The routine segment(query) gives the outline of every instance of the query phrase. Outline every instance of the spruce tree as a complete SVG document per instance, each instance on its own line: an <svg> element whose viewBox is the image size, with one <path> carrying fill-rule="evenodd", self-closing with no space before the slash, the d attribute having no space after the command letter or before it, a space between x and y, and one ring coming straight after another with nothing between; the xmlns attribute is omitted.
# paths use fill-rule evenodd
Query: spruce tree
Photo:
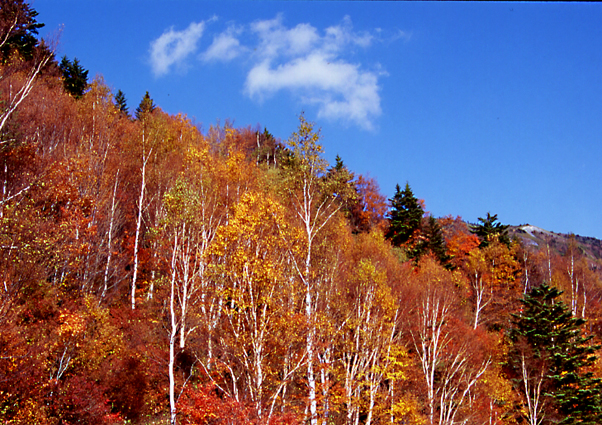
<svg viewBox="0 0 602 425"><path fill-rule="evenodd" d="M341 209L346 216L349 217L351 205L357 198L357 192L353 181L354 179L354 174L350 171L348 169L338 154L335 159L335 165L328 169L324 177L324 196L336 198L341 207Z"/></svg>
<svg viewBox="0 0 602 425"><path fill-rule="evenodd" d="M156 108L156 106L150 96L147 90L136 110L136 117L138 120L142 120L146 114L152 113Z"/></svg>
<svg viewBox="0 0 602 425"><path fill-rule="evenodd" d="M583 319L573 317L569 308L558 299L562 292L544 282L541 286L533 288L521 301L524 307L521 315L514 315L515 320L510 335L512 346L509 355L511 367L521 376L520 371L522 359L527 358L527 368L537 368L542 371L542 393L549 407L545 412L548 423L575 424L602 424L602 382L585 369L593 364L596 358L594 354L600 347L590 344L591 337L582 336ZM523 383L517 382L518 388L522 387Z"/></svg>
<svg viewBox="0 0 602 425"><path fill-rule="evenodd" d="M335 191L339 186L353 186L354 173L350 172L338 154L335 159L335 165L327 170L325 177L325 181L329 183ZM327 195L333 195L336 197L341 198L339 193L336 192L331 194L330 193Z"/></svg>
<svg viewBox="0 0 602 425"><path fill-rule="evenodd" d="M424 227L424 236L425 238L421 255L430 251L440 263L442 265L448 269L452 267L450 263L451 257L447 254L445 242L439 221L430 215Z"/></svg>
<svg viewBox="0 0 602 425"><path fill-rule="evenodd" d="M77 58L71 61L64 55L59 67L63 75L63 82L65 90L70 94L77 99L81 98L83 96L84 92L88 85L88 71L81 66Z"/></svg>
<svg viewBox="0 0 602 425"><path fill-rule="evenodd" d="M420 229L422 218L424 211L418 200L414 195L408 183L407 182L403 192L398 184L396 187L396 192L393 198L390 200L392 209L389 214L389 228L385 236L388 240L389 238L394 246L400 246L408 242L416 230Z"/></svg>
<svg viewBox="0 0 602 425"><path fill-rule="evenodd" d="M124 113L126 116L130 116L129 115L127 104L127 101L124 94L120 89L116 94L114 99L116 107L118 108L120 112Z"/></svg>
<svg viewBox="0 0 602 425"><path fill-rule="evenodd" d="M3 41L0 46L0 62L3 63L10 57L13 52L17 52L22 57L26 60L32 60L37 44L38 29L44 27L44 24L36 22L37 12L25 0L0 0L0 31Z"/></svg>
<svg viewBox="0 0 602 425"><path fill-rule="evenodd" d="M486 218L478 218L480 224L475 225L471 225L471 232L481 239L481 243L478 247L483 248L487 246L495 239L497 239L508 246L510 245L510 240L508 236L508 225L503 225L497 221L497 214L492 215L488 212Z"/></svg>

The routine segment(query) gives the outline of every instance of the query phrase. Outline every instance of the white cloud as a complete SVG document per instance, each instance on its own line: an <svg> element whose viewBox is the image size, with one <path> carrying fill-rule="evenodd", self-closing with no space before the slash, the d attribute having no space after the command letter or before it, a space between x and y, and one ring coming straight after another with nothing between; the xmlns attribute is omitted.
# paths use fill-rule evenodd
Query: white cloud
<svg viewBox="0 0 602 425"><path fill-rule="evenodd" d="M205 26L205 22L194 23L193 21L188 28L182 31L175 31L173 27L164 32L159 38L151 42L150 57L151 65L154 75L157 77L163 76L169 72L171 66L175 64L181 66L186 58L188 56L196 50L196 46L203 33Z"/></svg>
<svg viewBox="0 0 602 425"><path fill-rule="evenodd" d="M246 48L241 45L237 37L243 30L239 28L231 27L224 32L214 37L213 42L209 48L201 55L201 59L208 62L211 61L221 61L225 62L230 61L241 55L242 53L246 51Z"/></svg>
<svg viewBox="0 0 602 425"><path fill-rule="evenodd" d="M257 61L248 74L245 84L245 94L260 101L280 91L288 91L303 103L318 105L318 117L355 123L364 129L373 129L374 121L381 113L378 77L384 74L363 69L359 64L351 63L344 57L348 50L356 46L366 48L372 43L373 37L368 33L360 34L354 33L350 17L345 17L340 25L327 28L321 37L316 29L307 23L288 29L282 24L282 17L278 16L272 20L256 22L251 29L260 37L256 55Z"/></svg>
<svg viewBox="0 0 602 425"><path fill-rule="evenodd" d="M318 105L318 116L328 119L339 120L354 123L365 129L373 129L373 119L381 113L378 80L376 73L362 71L358 65L347 63L343 61L333 61L323 54L314 53L274 67L266 60L257 65L249 72L246 83L246 91L249 96L261 99L281 90L288 90L305 103Z"/></svg>
<svg viewBox="0 0 602 425"><path fill-rule="evenodd" d="M260 41L256 50L259 57L272 59L281 55L288 56L288 57L308 53L316 44L320 38L315 28L308 24L300 24L293 28L287 30L282 23L282 15L278 15L275 19L270 20L258 21L251 25L251 31L257 35Z"/></svg>
<svg viewBox="0 0 602 425"><path fill-rule="evenodd" d="M351 20L349 16L345 16L341 24L327 28L325 32L326 36L325 38L327 47L333 48L337 50L342 48L346 45L357 45L365 48L369 47L375 37L367 33L358 34L353 32Z"/></svg>
<svg viewBox="0 0 602 425"><path fill-rule="evenodd" d="M380 30L376 29L371 33L354 31L351 19L347 16L338 24L320 31L309 23L302 23L290 28L285 26L282 15L278 15L273 19L257 21L245 27L229 26L225 31L215 36L211 45L197 57L204 62L228 62L241 57L246 65L250 66L245 82L244 93L251 98L261 101L280 92L288 92L299 102L317 107L319 117L352 123L366 129L373 129L376 118L381 115L379 78L385 74L377 63L366 65L349 59L359 49L367 49L376 41L382 41ZM154 75L159 76L167 74L174 65L183 66L187 57L197 50L197 43L204 31L205 22L193 23L184 31L174 31L172 27L151 44L151 62Z"/></svg>

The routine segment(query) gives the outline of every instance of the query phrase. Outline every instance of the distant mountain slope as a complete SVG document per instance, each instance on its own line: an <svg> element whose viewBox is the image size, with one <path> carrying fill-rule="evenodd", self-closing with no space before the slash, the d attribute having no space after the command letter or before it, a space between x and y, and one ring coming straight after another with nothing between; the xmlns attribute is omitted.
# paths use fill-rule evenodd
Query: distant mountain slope
<svg viewBox="0 0 602 425"><path fill-rule="evenodd" d="M526 225L512 226L509 227L509 233L511 237L516 237L523 241L526 246L531 246L543 248L547 245L552 249L562 255L566 252L569 241L572 235L557 233L545 230L536 226L525 224ZM602 260L602 241L592 237L586 237L574 235L575 239L583 253L589 258L593 260Z"/></svg>

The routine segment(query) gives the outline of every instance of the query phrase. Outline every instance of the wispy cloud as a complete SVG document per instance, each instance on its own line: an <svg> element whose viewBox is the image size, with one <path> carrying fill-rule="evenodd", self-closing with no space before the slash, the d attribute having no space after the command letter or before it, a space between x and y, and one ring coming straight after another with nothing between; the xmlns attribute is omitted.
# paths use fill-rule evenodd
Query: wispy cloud
<svg viewBox="0 0 602 425"><path fill-rule="evenodd" d="M356 51L368 49L373 43L382 41L378 29L371 32L358 32L354 30L351 19L345 16L339 24L320 30L306 22L292 27L285 26L283 15L278 15L273 19L257 21L245 26L230 25L225 31L214 36L212 43L198 56L202 62L228 62L240 58L249 67L243 89L244 94L260 102L281 92L288 92L300 103L317 107L318 117L350 123L365 129L373 129L377 118L381 115L380 78L387 73L381 71L377 63L367 64L352 60ZM205 22L191 24L186 30L178 32L171 28L151 44L151 62L154 75L159 76L167 74L174 65L182 66L189 55L197 50L197 43L203 34Z"/></svg>
<svg viewBox="0 0 602 425"><path fill-rule="evenodd" d="M205 22L194 23L193 21L184 31L175 31L173 27L168 29L158 38L151 43L150 54L150 60L153 73L157 78L168 73L172 65L182 65L187 56L188 56L196 50L198 40L201 38L205 28Z"/></svg>
<svg viewBox="0 0 602 425"><path fill-rule="evenodd" d="M247 48L243 47L237 37L242 33L243 29L231 26L224 32L214 37L213 41L209 48L200 56L202 60L209 62L210 61L221 61L226 62L235 59L248 50Z"/></svg>
<svg viewBox="0 0 602 425"><path fill-rule="evenodd" d="M313 49L320 39L317 29L308 24L300 24L290 29L283 26L282 21L282 15L278 15L275 19L258 21L251 25L251 31L259 37L259 42L255 50L258 57L273 59L280 57L288 58L309 53Z"/></svg>
<svg viewBox="0 0 602 425"><path fill-rule="evenodd" d="M349 62L343 55L347 50L357 46L365 48L370 46L373 40L372 36L366 33L360 34L354 32L350 18L346 17L340 25L328 27L321 36L317 29L308 24L301 24L289 29L283 25L281 15L272 20L256 22L251 29L260 37L256 55L257 61L248 73L245 85L245 93L251 97L260 100L282 90L288 91L304 103L317 105L319 117L353 123L368 130L374 128L374 121L381 113L378 79L380 73L364 69L361 65Z"/></svg>

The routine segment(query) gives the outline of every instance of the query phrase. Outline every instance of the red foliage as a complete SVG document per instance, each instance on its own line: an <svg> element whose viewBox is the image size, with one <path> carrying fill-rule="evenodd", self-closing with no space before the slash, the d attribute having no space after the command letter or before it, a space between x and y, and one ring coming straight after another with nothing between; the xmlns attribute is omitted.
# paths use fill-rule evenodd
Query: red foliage
<svg viewBox="0 0 602 425"><path fill-rule="evenodd" d="M383 232L387 225L385 215L388 209L388 203L386 197L381 194L377 181L373 178L360 175L355 182L358 198L350 207L350 223L355 233L367 232L373 229L381 229Z"/></svg>
<svg viewBox="0 0 602 425"><path fill-rule="evenodd" d="M120 359L113 365L114 369L111 374L112 375L108 383L110 387L107 394L111 402L113 411L126 419L133 420L137 420L143 412L144 406L144 396L148 387L146 374L144 372L144 366L138 358L131 356L126 358Z"/></svg>
<svg viewBox="0 0 602 425"><path fill-rule="evenodd" d="M239 402L220 393L216 387L208 384L207 386L196 388L188 387L181 396L178 405L178 415L180 423L186 425L209 425L225 423L233 425L252 425L258 422L251 418L251 409Z"/></svg>
<svg viewBox="0 0 602 425"><path fill-rule="evenodd" d="M62 382L55 382L50 384L51 388L51 392L47 402L53 417L60 418L62 424L84 424L97 425L115 423L115 419L120 420L119 416L110 414L110 407L99 385L83 376L73 376Z"/></svg>
<svg viewBox="0 0 602 425"><path fill-rule="evenodd" d="M454 266L458 267L464 263L469 252L479 246L480 242L479 238L475 235L471 233L467 225L459 215L455 219L450 216L446 216L439 220L445 238L448 254L452 259L451 261Z"/></svg>

